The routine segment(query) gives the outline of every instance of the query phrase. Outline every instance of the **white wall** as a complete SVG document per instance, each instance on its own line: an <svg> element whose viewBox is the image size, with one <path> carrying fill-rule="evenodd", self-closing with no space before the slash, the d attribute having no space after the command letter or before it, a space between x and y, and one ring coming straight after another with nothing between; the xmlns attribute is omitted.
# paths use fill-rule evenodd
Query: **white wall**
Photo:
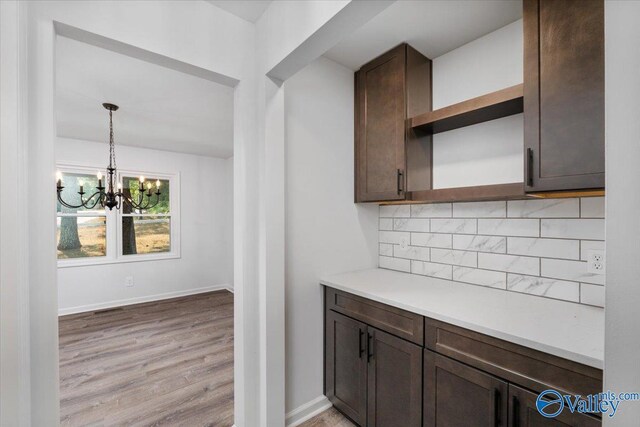
<svg viewBox="0 0 640 427"><path fill-rule="evenodd" d="M22 208L26 202L26 192L14 191L19 184L26 182L27 174L24 164L25 147L20 143L23 131L24 85L25 78L20 59L21 44L24 33L23 4L5 1L0 4L0 211L0 425L17 426L30 424L30 392L29 315L29 289L25 285L27 273L27 220Z"/></svg>
<svg viewBox="0 0 640 427"><path fill-rule="evenodd" d="M607 191L606 222L607 282L605 320L605 379L604 390L611 390L615 392L640 391L640 366L637 361L640 350L640 262L640 215L640 194L636 185L640 178L640 170L637 166L637 161L640 156L640 87L638 83L638 70L640 66L640 26L636 23L640 12L640 2L622 1L606 1L605 6L605 92L606 184ZM640 402L623 402L614 418L603 417L606 426L626 426L637 425L640 417Z"/></svg>
<svg viewBox="0 0 640 427"><path fill-rule="evenodd" d="M225 213L226 211L227 216L223 221L225 225L224 234L224 238L226 241L226 247L228 251L226 270L226 280L230 288L234 289L234 264L233 260L234 254L234 238L233 233L235 220L233 207L234 199L234 185L233 181L234 173L234 158L231 157L227 159L226 158L224 167L226 176L228 177L227 185L228 189L225 200L226 206Z"/></svg>
<svg viewBox="0 0 640 427"><path fill-rule="evenodd" d="M133 262L88 266L58 268L58 298L59 312L65 314L156 299L182 293L196 292L202 288L229 287L232 281L229 268L232 263L232 247L229 231L232 227L232 206L230 202L232 189L232 172L229 168L230 160L125 146L117 146L118 167L123 170L138 170L180 175L180 258L153 261ZM59 138L56 145L56 162L93 167L103 166L107 160L107 144ZM124 276L134 276L135 286L125 287Z"/></svg>
<svg viewBox="0 0 640 427"><path fill-rule="evenodd" d="M330 60L320 57L285 83L286 132L286 390L287 413L323 395L323 307L322 291L319 280L322 275L376 266L377 252L377 206L353 204L354 153L353 148L353 72Z"/></svg>
<svg viewBox="0 0 640 427"><path fill-rule="evenodd" d="M442 188L517 182L523 181L523 114L520 114L438 134L433 136L433 178L434 188ZM521 19L433 60L433 108L436 109L518 84L523 83L523 44L522 21Z"/></svg>
<svg viewBox="0 0 640 427"><path fill-rule="evenodd" d="M267 37L262 41L265 47L258 52L261 57L262 66L261 71L265 74L275 66L333 17L351 1L347 0L317 0L315 1L274 1L259 19L260 24L267 31L262 31L262 35Z"/></svg>

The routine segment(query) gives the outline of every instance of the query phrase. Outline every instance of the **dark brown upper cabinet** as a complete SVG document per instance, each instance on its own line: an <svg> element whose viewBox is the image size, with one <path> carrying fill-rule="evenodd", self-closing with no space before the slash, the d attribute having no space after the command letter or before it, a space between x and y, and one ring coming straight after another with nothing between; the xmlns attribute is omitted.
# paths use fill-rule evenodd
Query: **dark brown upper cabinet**
<svg viewBox="0 0 640 427"><path fill-rule="evenodd" d="M604 130L604 0L524 0L524 96L525 192L542 192L604 188L605 159Z"/></svg>
<svg viewBox="0 0 640 427"><path fill-rule="evenodd" d="M406 44L402 44L361 67L355 74L355 202L363 202L405 200L408 190L431 188L431 136L421 135L411 130L406 119L431 109L431 61Z"/></svg>

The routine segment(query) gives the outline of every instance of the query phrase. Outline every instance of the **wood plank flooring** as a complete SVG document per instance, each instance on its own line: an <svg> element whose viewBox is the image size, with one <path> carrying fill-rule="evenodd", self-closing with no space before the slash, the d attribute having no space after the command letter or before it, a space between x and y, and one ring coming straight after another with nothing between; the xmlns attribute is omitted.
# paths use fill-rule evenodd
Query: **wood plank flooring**
<svg viewBox="0 0 640 427"><path fill-rule="evenodd" d="M334 408L332 407L307 421L299 425L299 427L354 427L356 426Z"/></svg>
<svg viewBox="0 0 640 427"><path fill-rule="evenodd" d="M61 425L66 426L212 426L233 426L233 294L224 290L210 293L96 312L65 316L59 319L60 339L60 373Z"/></svg>

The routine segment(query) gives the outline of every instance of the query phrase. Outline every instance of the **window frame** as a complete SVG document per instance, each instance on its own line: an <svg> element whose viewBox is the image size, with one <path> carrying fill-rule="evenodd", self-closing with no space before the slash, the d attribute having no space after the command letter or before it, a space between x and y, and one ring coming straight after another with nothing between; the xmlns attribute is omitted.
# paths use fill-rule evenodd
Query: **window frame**
<svg viewBox="0 0 640 427"><path fill-rule="evenodd" d="M117 178L118 182L122 182L123 177L136 177L140 175L151 178L153 183L157 179L166 180L169 182L170 190L170 201L169 199L170 210L168 214L139 214L130 216L145 216L170 217L170 244L171 250L168 252L162 252L146 254L130 254L126 255L122 253L122 213L119 209L117 213L117 243L116 247L117 251L116 256L121 262L130 262L151 261L165 259L173 259L180 258L180 238L179 225L180 221L179 210L179 195L180 191L179 182L179 174L172 174L152 172L128 170L119 170Z"/></svg>
<svg viewBox="0 0 640 427"><path fill-rule="evenodd" d="M171 251L147 254L134 254L126 255L122 254L122 215L121 210L110 211L106 208L98 211L83 211L72 216L104 216L106 223L106 256L57 259L57 268L64 268L137 262L157 261L181 258L180 229L180 173L164 173L130 169L119 169L116 178L118 182L122 182L123 176L136 177L141 175L155 179L168 180L170 188L170 212L166 214L153 214L149 216L162 216L170 218L170 239ZM104 171L105 167L101 166L86 166L86 164L59 163L55 166L61 173L76 173L93 175L99 170ZM59 214L56 208L55 215L56 224Z"/></svg>

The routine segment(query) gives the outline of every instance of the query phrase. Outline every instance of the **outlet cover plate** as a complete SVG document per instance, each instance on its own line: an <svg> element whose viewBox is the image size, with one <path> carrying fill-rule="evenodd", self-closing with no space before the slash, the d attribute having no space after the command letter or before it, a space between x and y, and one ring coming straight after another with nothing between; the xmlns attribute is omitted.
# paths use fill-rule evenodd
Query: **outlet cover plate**
<svg viewBox="0 0 640 427"><path fill-rule="evenodd" d="M588 250L587 253L587 269L588 273L597 274L602 275L606 273L606 261L605 252L601 250Z"/></svg>

